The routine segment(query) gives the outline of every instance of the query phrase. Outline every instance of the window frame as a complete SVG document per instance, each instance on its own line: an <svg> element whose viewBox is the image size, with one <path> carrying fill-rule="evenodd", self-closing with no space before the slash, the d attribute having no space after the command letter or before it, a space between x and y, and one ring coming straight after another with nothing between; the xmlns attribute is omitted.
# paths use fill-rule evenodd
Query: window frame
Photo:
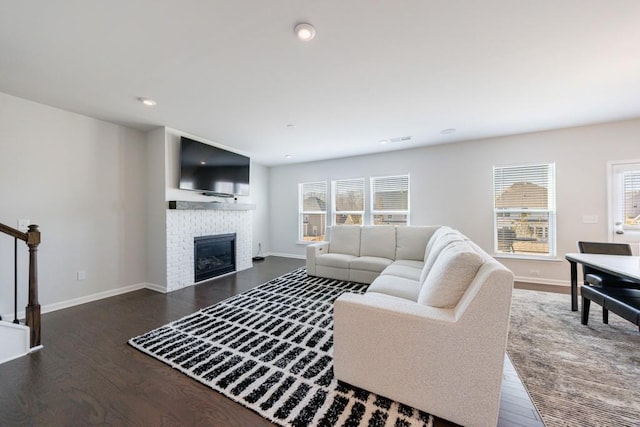
<svg viewBox="0 0 640 427"><path fill-rule="evenodd" d="M312 182L298 183L298 241L305 244L323 240L326 232L328 209L328 191L327 181L310 181ZM325 210L305 210L304 207L305 186L317 185L320 184L324 186L324 194ZM305 215L324 215L324 220L319 224L322 229L318 236L323 238L319 240L309 240L305 239L304 227L307 222L305 222Z"/></svg>
<svg viewBox="0 0 640 427"><path fill-rule="evenodd" d="M557 229L556 217L557 213L556 198L556 167L555 162L536 162L534 163L524 163L493 166L492 186L493 200L493 250L494 256L519 259L556 259L557 255L556 241ZM546 233L547 243L547 253L523 252L507 252L501 249L499 234L503 229L499 224L500 214L547 214L547 229ZM509 207L497 208L498 197L497 172L501 170L512 170L522 168L522 178L517 181L513 179L507 182L514 182L509 186L501 186L502 194L513 185L520 183L528 183L527 178L540 179L539 186L545 188L547 193L547 208L533 207ZM530 171L538 167L546 167L546 175L533 176Z"/></svg>
<svg viewBox="0 0 640 427"><path fill-rule="evenodd" d="M332 180L331 185L331 198L332 202L331 207L331 224L339 226L345 224L339 224L336 220L336 215L360 215L361 223L356 225L363 225L365 222L365 209L366 205L365 186L365 177L360 178L356 178ZM349 182L360 182L361 184L360 188L353 188L356 190L361 190L362 204L362 210L339 210L338 195L337 187L341 183L347 183Z"/></svg>
<svg viewBox="0 0 640 427"><path fill-rule="evenodd" d="M640 226L633 224L627 224L625 219L626 215L625 211L626 197L624 182L624 173L629 172L640 172L640 159L630 159L610 161L607 162L607 202L608 206L607 217L607 221L608 241L616 243L630 243L635 254L638 249L638 242L640 239Z"/></svg>
<svg viewBox="0 0 640 427"><path fill-rule="evenodd" d="M410 207L410 190L411 186L410 173L402 174L379 176L374 176L370 177L370 211L368 219L371 225L387 225L385 224L375 224L375 215L406 215L406 221L403 223L396 223L393 225L410 225L411 212ZM376 197L376 182L386 179L405 178L406 176L406 201L407 206L406 209L375 209ZM395 191L400 191L405 190L405 188L402 187Z"/></svg>

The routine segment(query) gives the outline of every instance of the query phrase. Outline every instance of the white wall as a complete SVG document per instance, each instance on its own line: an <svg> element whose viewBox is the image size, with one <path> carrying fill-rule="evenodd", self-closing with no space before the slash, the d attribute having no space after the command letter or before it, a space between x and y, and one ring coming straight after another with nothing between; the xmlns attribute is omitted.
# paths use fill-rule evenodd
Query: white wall
<svg viewBox="0 0 640 427"><path fill-rule="evenodd" d="M166 134L164 128L158 128L146 133L147 174L146 185L147 213L146 226L146 273L147 281L151 283L153 288L160 291L166 290L167 276L166 245L167 238L166 233L166 211L167 207L166 198Z"/></svg>
<svg viewBox="0 0 640 427"><path fill-rule="evenodd" d="M557 252L559 261L528 261L501 259L519 277L543 283L569 283L569 267L562 254L576 251L576 241L580 239L607 240L606 164L608 160L635 159L640 158L640 120L627 121L451 144L327 161L272 167L270 174L271 225L274 231L271 235L271 252L302 256L306 247L297 244L297 184L301 182L410 173L411 179L411 224L447 224L459 229L491 254L493 241L492 212L492 169L494 165L530 162L556 162L557 185ZM595 224L582 224L582 216L586 215L598 215L599 222ZM540 270L540 277L531 277L531 270Z"/></svg>
<svg viewBox="0 0 640 427"><path fill-rule="evenodd" d="M264 252L269 240L269 222L268 191L269 169L251 160L250 173L250 196L238 196L238 203L248 203L256 205L256 209L252 211L253 230L252 235L252 247L254 256L257 251L257 244L262 243ZM205 196L195 191L182 190L178 189L179 173L179 159L180 137L184 136L242 154L250 157L250 153L240 152L219 142L212 141L181 131L165 127L167 144L166 151L166 200L210 201L219 200L230 203L230 199L222 199L215 197Z"/></svg>
<svg viewBox="0 0 640 427"><path fill-rule="evenodd" d="M145 217L146 165L144 135L137 131L0 93L0 222L16 228L18 218L27 218L40 226L42 237L39 253L39 299L43 307L53 304L97 294L113 292L120 288L145 282ZM0 234L0 313L13 313L13 239ZM19 300L18 310L25 310L27 289L26 244L19 242L21 256ZM78 282L76 274L81 270L86 271L86 279Z"/></svg>
<svg viewBox="0 0 640 427"><path fill-rule="evenodd" d="M271 237L270 218L270 200L269 191L270 169L262 165L253 162L251 168L251 196L252 202L256 204L256 209L253 213L253 218L252 255L256 255L258 251L258 244L262 245L262 254L264 255L270 252L270 241Z"/></svg>

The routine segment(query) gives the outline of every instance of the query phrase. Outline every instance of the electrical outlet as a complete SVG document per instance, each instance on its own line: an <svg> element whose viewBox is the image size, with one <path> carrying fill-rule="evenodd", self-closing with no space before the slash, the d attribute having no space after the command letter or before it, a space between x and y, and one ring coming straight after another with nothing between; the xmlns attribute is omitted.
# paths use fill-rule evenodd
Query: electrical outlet
<svg viewBox="0 0 640 427"><path fill-rule="evenodd" d="M536 269L531 269L529 273L530 273L530 275L534 277L538 277L540 275L540 271Z"/></svg>
<svg viewBox="0 0 640 427"><path fill-rule="evenodd" d="M77 272L77 280L80 281L85 280L86 278L86 271L82 270L78 271Z"/></svg>

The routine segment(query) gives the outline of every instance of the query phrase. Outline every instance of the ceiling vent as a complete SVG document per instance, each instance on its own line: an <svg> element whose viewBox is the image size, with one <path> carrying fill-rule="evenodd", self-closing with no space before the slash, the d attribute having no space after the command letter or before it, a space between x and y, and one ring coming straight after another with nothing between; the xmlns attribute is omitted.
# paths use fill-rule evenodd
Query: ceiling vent
<svg viewBox="0 0 640 427"><path fill-rule="evenodd" d="M403 137L398 137L389 139L389 141L393 143L398 142L407 142L412 140L414 138L411 136L401 136Z"/></svg>

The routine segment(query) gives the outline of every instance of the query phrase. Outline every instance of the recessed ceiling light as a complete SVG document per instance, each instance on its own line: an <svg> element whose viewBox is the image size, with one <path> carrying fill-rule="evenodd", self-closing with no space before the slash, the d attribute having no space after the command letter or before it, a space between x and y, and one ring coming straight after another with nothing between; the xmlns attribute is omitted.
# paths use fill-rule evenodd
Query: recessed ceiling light
<svg viewBox="0 0 640 427"><path fill-rule="evenodd" d="M441 131L440 133L444 135L452 134L456 132L456 129L452 128L448 128Z"/></svg>
<svg viewBox="0 0 640 427"><path fill-rule="evenodd" d="M141 97L139 97L138 100L142 103L147 106L156 106L157 104L158 103L154 100L149 98Z"/></svg>
<svg viewBox="0 0 640 427"><path fill-rule="evenodd" d="M386 140L381 140L378 142L382 145L384 145L388 143L390 141Z"/></svg>
<svg viewBox="0 0 640 427"><path fill-rule="evenodd" d="M284 156L285 158L290 159L293 157L292 155L288 154Z"/></svg>
<svg viewBox="0 0 640 427"><path fill-rule="evenodd" d="M314 27L310 24L306 23L300 23L295 26L294 31L298 38L303 41L307 41L311 40L315 37L316 31Z"/></svg>
<svg viewBox="0 0 640 427"><path fill-rule="evenodd" d="M296 125L291 123L290 123L285 126L289 129L292 129L296 127Z"/></svg>

